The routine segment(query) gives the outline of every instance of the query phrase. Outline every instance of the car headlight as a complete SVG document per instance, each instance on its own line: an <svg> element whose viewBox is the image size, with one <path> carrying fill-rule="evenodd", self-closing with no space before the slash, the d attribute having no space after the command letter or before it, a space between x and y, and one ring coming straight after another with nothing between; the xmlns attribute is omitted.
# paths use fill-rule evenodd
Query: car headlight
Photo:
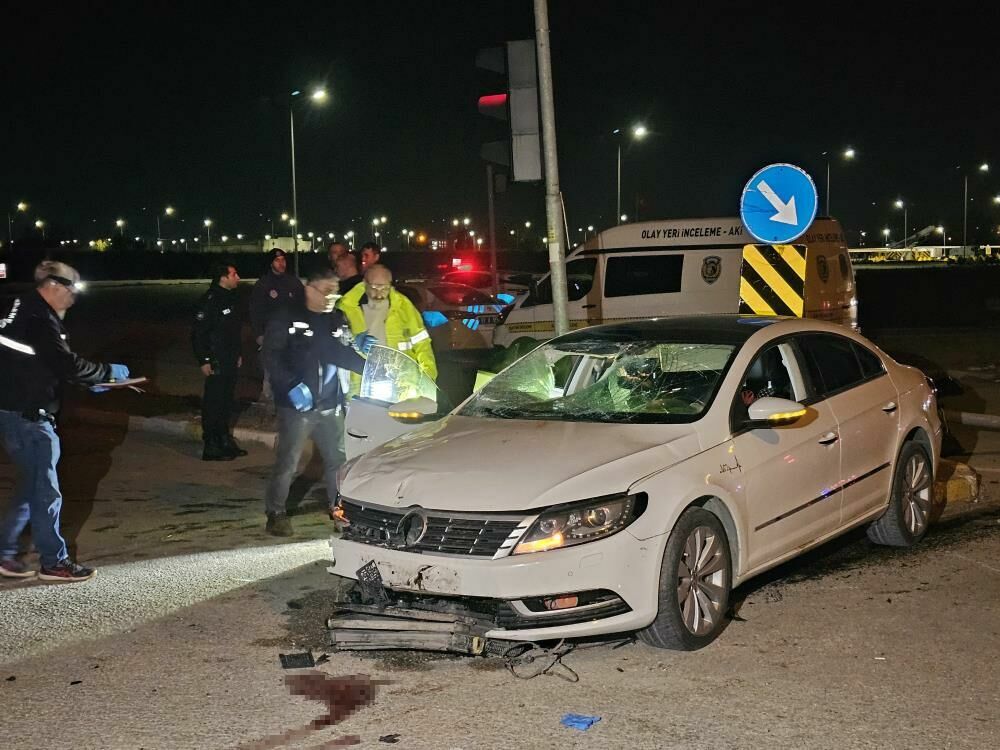
<svg viewBox="0 0 1000 750"><path fill-rule="evenodd" d="M644 492L630 495L622 494L609 495L590 499L585 501L548 508L540 514L513 551L514 555L566 547L593 541L615 534L630 524L645 510L647 497Z"/></svg>

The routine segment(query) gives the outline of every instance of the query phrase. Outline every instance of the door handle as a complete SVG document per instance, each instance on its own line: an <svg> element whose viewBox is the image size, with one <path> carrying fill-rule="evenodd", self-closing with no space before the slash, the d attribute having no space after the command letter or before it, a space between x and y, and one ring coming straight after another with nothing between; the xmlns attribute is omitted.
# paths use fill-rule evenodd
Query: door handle
<svg viewBox="0 0 1000 750"><path fill-rule="evenodd" d="M882 407L882 410L886 413L891 413L897 410L897 404L891 401Z"/></svg>
<svg viewBox="0 0 1000 750"><path fill-rule="evenodd" d="M586 305L582 305L582 309L591 309L597 306L595 305L597 304L584 304Z"/></svg>
<svg viewBox="0 0 1000 750"><path fill-rule="evenodd" d="M839 439L839 435L835 432L828 432L818 439L819 444L828 445L835 443Z"/></svg>
<svg viewBox="0 0 1000 750"><path fill-rule="evenodd" d="M367 435L354 433L349 430L346 430L346 434L351 437L357 439L366 440L370 437Z"/></svg>

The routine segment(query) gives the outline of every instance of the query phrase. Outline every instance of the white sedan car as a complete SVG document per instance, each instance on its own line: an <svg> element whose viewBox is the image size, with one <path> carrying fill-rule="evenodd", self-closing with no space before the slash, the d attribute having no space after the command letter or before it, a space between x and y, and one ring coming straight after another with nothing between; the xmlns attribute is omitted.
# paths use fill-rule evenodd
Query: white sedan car
<svg viewBox="0 0 1000 750"><path fill-rule="evenodd" d="M852 528L864 525L875 542L906 547L925 534L932 513L932 484L943 432L932 384L916 369L898 364L864 337L834 324L792 319L697 316L608 325L577 331L549 341L511 365L446 417L427 414L433 388L394 390L385 379L400 368L388 362L348 415L348 436L356 456L342 468L340 486L343 535L333 541L334 573L350 578L374 561L384 586L491 617L490 638L531 641L632 631L653 646L682 649L703 648L723 630L733 587ZM360 423L380 420L381 438L373 438ZM392 404L399 397L421 397Z"/></svg>

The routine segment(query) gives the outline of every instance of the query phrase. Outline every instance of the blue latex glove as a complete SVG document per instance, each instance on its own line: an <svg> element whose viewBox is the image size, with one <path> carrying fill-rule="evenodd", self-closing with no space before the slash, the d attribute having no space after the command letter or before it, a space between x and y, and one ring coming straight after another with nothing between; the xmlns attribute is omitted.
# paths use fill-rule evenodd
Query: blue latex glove
<svg viewBox="0 0 1000 750"><path fill-rule="evenodd" d="M591 716L569 713L562 717L561 722L564 726L584 731L588 729L594 724L600 721L602 717L596 716Z"/></svg>
<svg viewBox="0 0 1000 750"><path fill-rule="evenodd" d="M90 387L89 390L93 393L97 394L104 393L112 389L108 387L104 387L95 385Z"/></svg>
<svg viewBox="0 0 1000 750"><path fill-rule="evenodd" d="M368 355L368 354L373 346L379 343L378 338L367 332L363 332L356 337L355 342L355 347L362 355Z"/></svg>
<svg viewBox="0 0 1000 750"><path fill-rule="evenodd" d="M127 379L130 374L129 368L123 364L110 364L111 374L111 381L119 381Z"/></svg>
<svg viewBox="0 0 1000 750"><path fill-rule="evenodd" d="M300 412L305 412L312 408L313 404L313 397L310 390L303 382L293 388L288 393L288 397L295 409Z"/></svg>

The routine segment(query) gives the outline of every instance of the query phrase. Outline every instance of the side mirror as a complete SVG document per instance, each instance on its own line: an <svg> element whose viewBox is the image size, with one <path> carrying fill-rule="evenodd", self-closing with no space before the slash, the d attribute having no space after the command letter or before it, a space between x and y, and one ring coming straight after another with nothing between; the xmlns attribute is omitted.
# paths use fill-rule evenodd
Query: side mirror
<svg viewBox="0 0 1000 750"><path fill-rule="evenodd" d="M752 403L748 408L749 418L747 425L750 429L766 429L793 424L806 415L808 409L801 404L792 400L774 397L763 397Z"/></svg>
<svg viewBox="0 0 1000 750"><path fill-rule="evenodd" d="M424 396L404 400L393 405L388 408L388 416L401 423L412 424L434 420L437 416L437 402Z"/></svg>

